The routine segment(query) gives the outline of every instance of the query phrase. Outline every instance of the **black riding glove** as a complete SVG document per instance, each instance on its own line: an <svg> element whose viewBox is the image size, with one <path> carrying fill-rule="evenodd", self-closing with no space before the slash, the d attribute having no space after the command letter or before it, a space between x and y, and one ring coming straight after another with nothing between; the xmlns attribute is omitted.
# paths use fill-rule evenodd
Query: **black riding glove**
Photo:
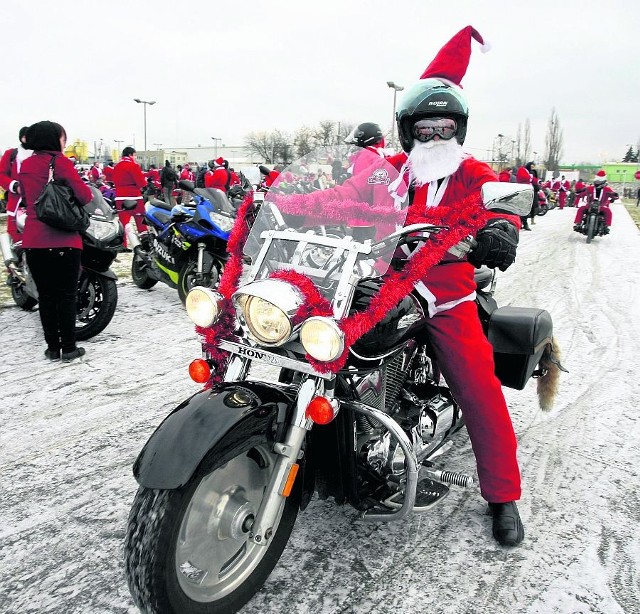
<svg viewBox="0 0 640 614"><path fill-rule="evenodd" d="M468 261L477 268L484 265L490 268L498 268L503 272L515 261L516 249L518 242L518 231L512 223L504 219L494 219L478 232L476 237L477 245L468 255Z"/></svg>

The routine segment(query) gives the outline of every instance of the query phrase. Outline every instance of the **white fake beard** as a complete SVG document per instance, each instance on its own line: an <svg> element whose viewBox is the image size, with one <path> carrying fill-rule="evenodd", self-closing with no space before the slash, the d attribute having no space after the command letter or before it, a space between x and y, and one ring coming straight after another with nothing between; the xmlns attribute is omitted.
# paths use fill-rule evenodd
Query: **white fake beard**
<svg viewBox="0 0 640 614"><path fill-rule="evenodd" d="M416 140L413 147L408 156L408 163L411 179L418 187L427 184L435 180L449 176L456 171L465 157L461 145L453 138L449 140L432 140L425 143Z"/></svg>

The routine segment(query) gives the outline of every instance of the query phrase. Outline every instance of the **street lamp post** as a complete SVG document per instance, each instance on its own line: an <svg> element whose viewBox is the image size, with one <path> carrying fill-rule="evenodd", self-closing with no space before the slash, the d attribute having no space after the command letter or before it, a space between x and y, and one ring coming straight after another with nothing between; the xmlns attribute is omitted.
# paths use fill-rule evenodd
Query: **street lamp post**
<svg viewBox="0 0 640 614"><path fill-rule="evenodd" d="M212 140L214 140L215 146L215 157L217 160L218 156L218 142L223 140L221 139L223 138L211 137Z"/></svg>
<svg viewBox="0 0 640 614"><path fill-rule="evenodd" d="M144 145L145 155L146 157L147 145L147 130L146 109L147 105L152 105L156 103L156 101L145 101L137 98L133 100L137 103L143 104L144 114L143 112L144 120Z"/></svg>
<svg viewBox="0 0 640 614"><path fill-rule="evenodd" d="M394 148L394 135L396 119L395 117L396 113L396 100L397 92L403 90L404 86L397 85L392 81L388 81L387 85L394 90L393 99L393 109L391 131L391 147Z"/></svg>

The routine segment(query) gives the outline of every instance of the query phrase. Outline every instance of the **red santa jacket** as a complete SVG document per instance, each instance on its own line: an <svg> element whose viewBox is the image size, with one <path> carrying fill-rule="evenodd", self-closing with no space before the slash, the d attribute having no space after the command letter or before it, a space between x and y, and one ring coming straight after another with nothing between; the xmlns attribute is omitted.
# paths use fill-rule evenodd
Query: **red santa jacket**
<svg viewBox="0 0 640 614"><path fill-rule="evenodd" d="M587 201L591 201L593 199L598 199L602 205L607 206L618 198L618 194L612 189L608 186L602 186L601 190L596 190L596 186L591 185L586 188Z"/></svg>
<svg viewBox="0 0 640 614"><path fill-rule="evenodd" d="M96 166L98 165L93 165L89 170L88 172L90 181L95 182L99 179L100 175L100 169Z"/></svg>
<svg viewBox="0 0 640 614"><path fill-rule="evenodd" d="M116 207L119 201L135 199L142 201L141 190L147 183L140 167L130 156L124 156L115 166L113 172L113 180L116 191Z"/></svg>
<svg viewBox="0 0 640 614"><path fill-rule="evenodd" d="M188 168L184 167L181 172L178 179L183 180L194 181L194 175L192 171Z"/></svg>
<svg viewBox="0 0 640 614"><path fill-rule="evenodd" d="M113 180L113 175L114 167L110 166L111 165L106 165L103 169L103 174L105 178L105 181L110 182L114 181Z"/></svg>
<svg viewBox="0 0 640 614"><path fill-rule="evenodd" d="M6 149L0 160L0 186L8 193L7 208L7 212L9 216L14 216L21 196L17 193L18 177L18 163L17 156L18 152L17 148ZM11 160L12 156L15 159Z"/></svg>
<svg viewBox="0 0 640 614"><path fill-rule="evenodd" d="M212 171L211 170L206 173L204 178L205 188L216 188L226 192L230 181L230 174L228 170L223 167L219 167Z"/></svg>
<svg viewBox="0 0 640 614"><path fill-rule="evenodd" d="M38 220L35 214L35 201L41 193L48 179L51 157L56 156L55 160L54 177L62 181L72 189L75 195L82 204L86 204L93 198L93 194L87 185L83 182L71 161L60 152L50 151L38 151L22 163L18 177L23 189L27 215L22 236L22 245L26 248L49 248L68 247L82 249L82 241L79 233L58 230Z"/></svg>

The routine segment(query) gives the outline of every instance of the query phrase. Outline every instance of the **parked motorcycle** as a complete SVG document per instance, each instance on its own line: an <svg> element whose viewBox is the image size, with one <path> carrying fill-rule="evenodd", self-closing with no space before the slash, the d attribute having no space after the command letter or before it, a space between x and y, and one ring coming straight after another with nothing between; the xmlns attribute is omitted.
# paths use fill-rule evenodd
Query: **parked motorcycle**
<svg viewBox="0 0 640 614"><path fill-rule="evenodd" d="M218 292L194 287L187 299L187 311L204 337L204 358L194 361L189 370L197 381L208 381L207 387L178 406L151 436L135 463L134 474L140 485L131 509L125 543L125 567L131 593L141 611L214 613L235 612L255 594L276 564L289 539L299 510L305 509L313 494L354 506L365 521L398 521L410 514L426 512L448 494L450 485L470 487L472 477L440 467L435 460L449 450L452 435L464 426L461 413L448 387L442 384L430 347L414 337L427 312L421 298L398 269L407 262L401 247L413 248L412 265L420 277L431 253L439 261L447 249L461 258L474 245L466 230L448 231L445 225L419 224L403 227L406 210L400 207L397 171L376 155L377 168L368 179L387 194L373 203L337 202L294 207L296 196L282 196L274 183L246 239L235 229L230 241L231 258ZM545 310L497 306L493 298L492 272L485 268L479 280L478 306L495 351L497 373L504 385L521 390L532 376L549 377L552 367L552 320ZM483 188L486 206L519 215L528 214L532 200L531 186L495 182ZM250 269L242 271L242 259L251 261ZM406 294L396 301L401 284Z"/></svg>
<svg viewBox="0 0 640 614"><path fill-rule="evenodd" d="M173 288L177 288L180 299L184 304L188 291L195 286L216 287L227 257L226 248L228 238L235 219L236 209L222 191L210 188L194 188L192 182L183 180L178 183L181 189L191 191L194 200L188 206L180 205L173 206L158 199L152 199L145 204L145 222L149 230L139 233L133 219L126 226L128 243L134 252L132 263L132 280L140 288L149 289L161 281Z"/></svg>
<svg viewBox="0 0 640 614"><path fill-rule="evenodd" d="M105 329L112 319L117 305L117 276L110 268L118 253L118 248L122 246L124 231L118 217L95 186L89 186L95 197L85 207L90 217L90 224L87 230L81 234L83 246L76 304L77 311L75 333L76 339L80 341L94 337ZM36 286L28 268L25 251L20 241L14 244L6 232L0 238L3 259L8 272L7 284L11 287L11 291L14 302L24 310L32 310L38 304L38 294ZM16 218L18 231L23 231L26 217L23 209L19 209Z"/></svg>

